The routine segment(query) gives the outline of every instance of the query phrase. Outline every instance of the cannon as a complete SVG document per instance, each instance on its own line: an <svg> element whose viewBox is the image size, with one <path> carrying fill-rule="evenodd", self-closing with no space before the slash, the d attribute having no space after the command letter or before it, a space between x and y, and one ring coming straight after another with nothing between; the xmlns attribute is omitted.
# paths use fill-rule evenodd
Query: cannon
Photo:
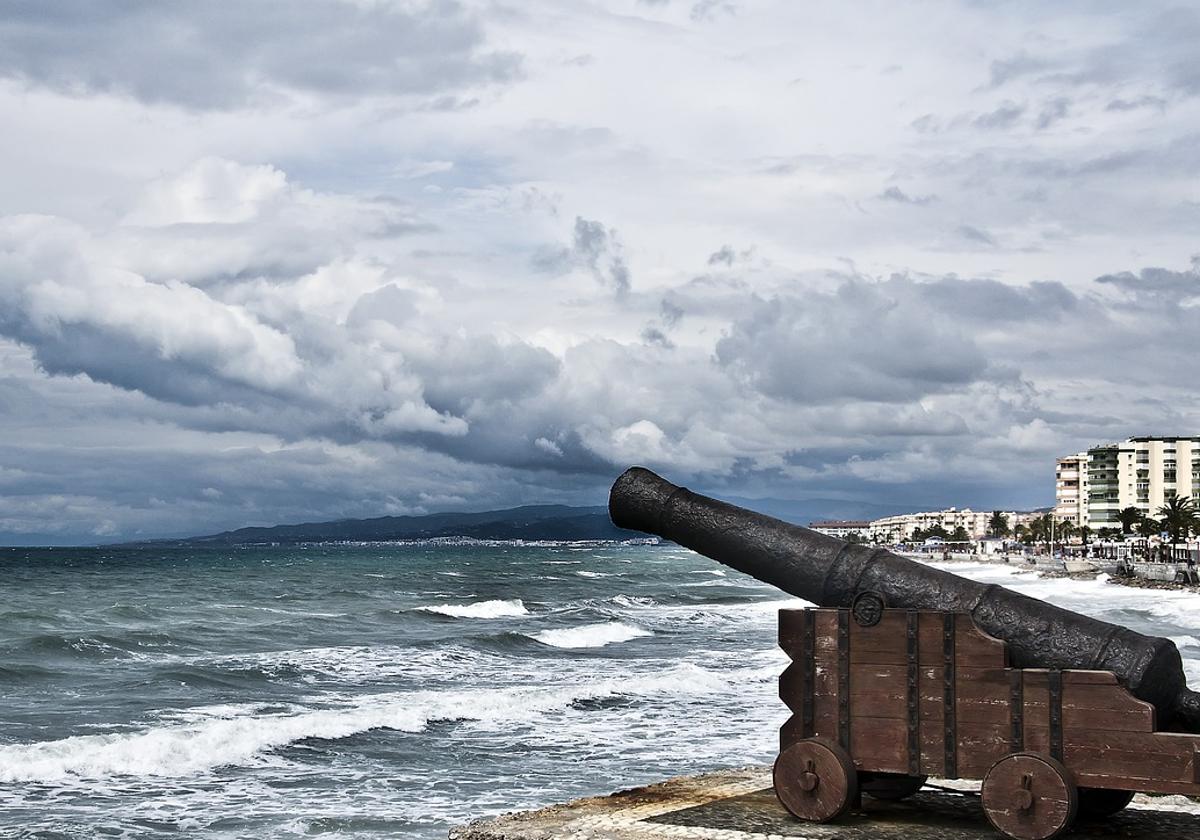
<svg viewBox="0 0 1200 840"><path fill-rule="evenodd" d="M780 644L793 662L781 677L780 694L794 715L781 728L781 750L775 765L776 792L786 808L798 817L821 822L839 817L864 792L883 799L898 799L917 791L928 777L982 779L983 811L998 830L1019 840L1047 840L1068 829L1078 813L1102 815L1123 809L1135 791L1200 795L1200 695L1188 689L1175 643L1075 613L995 585L984 585L877 548L849 543L689 491L636 466L615 480L608 507L614 524L669 539L816 605L808 610L780 610Z"/></svg>

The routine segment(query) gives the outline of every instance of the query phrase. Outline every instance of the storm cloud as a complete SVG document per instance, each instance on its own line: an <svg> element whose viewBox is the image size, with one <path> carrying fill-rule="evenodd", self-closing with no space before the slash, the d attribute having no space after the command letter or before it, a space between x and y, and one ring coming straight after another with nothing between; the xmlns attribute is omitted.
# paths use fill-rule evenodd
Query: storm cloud
<svg viewBox="0 0 1200 840"><path fill-rule="evenodd" d="M82 0L51 4L27 0L9 4L0 19L0 74L24 83L79 96L100 93L126 95L150 104L167 103L189 108L208 109L285 104L292 98L309 94L348 100L367 96L436 95L474 86L510 82L520 74L520 54L487 48L479 20L453 0L433 0L427 3L355 3L338 0L302 0L284 5L264 0L226 4L214 0L176 5L140 0L101 5Z"/></svg>
<svg viewBox="0 0 1200 840"><path fill-rule="evenodd" d="M1200 119L1192 101L1191 14L1150 5L1120 12L952 2L934 25L895 5L866 20L838 5L660 2L572 3L328 2L165 5L134 0L99 13L90 4L11 3L0 15L0 173L0 541L91 541L188 534L256 524L548 502L596 504L621 468L640 462L711 493L779 499L837 498L851 505L1033 507L1050 501L1053 457L1102 441L1147 432L1195 433L1200 417L1193 336L1200 334L1200 207L1194 194Z"/></svg>

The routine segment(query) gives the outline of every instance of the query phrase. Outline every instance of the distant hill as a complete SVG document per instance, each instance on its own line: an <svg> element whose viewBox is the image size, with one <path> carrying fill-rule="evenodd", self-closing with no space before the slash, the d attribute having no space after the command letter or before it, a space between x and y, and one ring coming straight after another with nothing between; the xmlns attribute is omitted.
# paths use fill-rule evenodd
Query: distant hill
<svg viewBox="0 0 1200 840"><path fill-rule="evenodd" d="M442 513L417 516L391 516L366 519L347 519L325 522L244 528L212 535L165 541L184 544L227 544L410 540L446 537L464 537L480 539L569 540L618 540L645 537L642 533L618 528L612 524L605 507L576 507L561 505L535 505L502 510L471 513Z"/></svg>

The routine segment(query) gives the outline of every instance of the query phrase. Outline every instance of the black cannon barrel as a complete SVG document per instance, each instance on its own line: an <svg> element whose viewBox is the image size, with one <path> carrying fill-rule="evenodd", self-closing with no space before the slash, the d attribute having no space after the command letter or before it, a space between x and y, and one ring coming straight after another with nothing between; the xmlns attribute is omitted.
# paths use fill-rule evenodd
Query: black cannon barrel
<svg viewBox="0 0 1200 840"><path fill-rule="evenodd" d="M1146 635L1073 612L999 586L982 584L902 557L884 549L849 543L686 490L641 467L630 468L617 479L610 492L609 510L612 521L619 527L651 533L675 542L821 607L849 607L860 592L876 592L892 607L968 612L981 629L1007 642L1014 667L1088 669L1113 671L1138 698L1156 705L1159 728L1200 733L1200 695L1187 688L1179 652L1171 640Z"/></svg>

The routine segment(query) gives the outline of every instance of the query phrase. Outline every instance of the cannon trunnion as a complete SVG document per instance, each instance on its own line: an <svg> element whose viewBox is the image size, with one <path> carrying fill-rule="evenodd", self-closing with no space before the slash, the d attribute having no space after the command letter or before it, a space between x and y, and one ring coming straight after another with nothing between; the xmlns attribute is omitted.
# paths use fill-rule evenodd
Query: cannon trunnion
<svg viewBox="0 0 1200 840"><path fill-rule="evenodd" d="M786 808L800 818L822 822L835 819L853 805L860 793L894 800L918 791L926 777L982 779L982 804L989 821L1003 834L1021 840L1046 840L1068 829L1078 814L1101 816L1122 809L1136 791L1200 796L1200 736L1156 730L1156 707L1133 696L1111 671L1011 667L1007 644L979 630L969 614L935 610L889 609L868 593L850 609L783 609L779 616L779 643L792 661L780 678L780 695L793 714L780 731L781 749L775 768L776 793Z"/></svg>

